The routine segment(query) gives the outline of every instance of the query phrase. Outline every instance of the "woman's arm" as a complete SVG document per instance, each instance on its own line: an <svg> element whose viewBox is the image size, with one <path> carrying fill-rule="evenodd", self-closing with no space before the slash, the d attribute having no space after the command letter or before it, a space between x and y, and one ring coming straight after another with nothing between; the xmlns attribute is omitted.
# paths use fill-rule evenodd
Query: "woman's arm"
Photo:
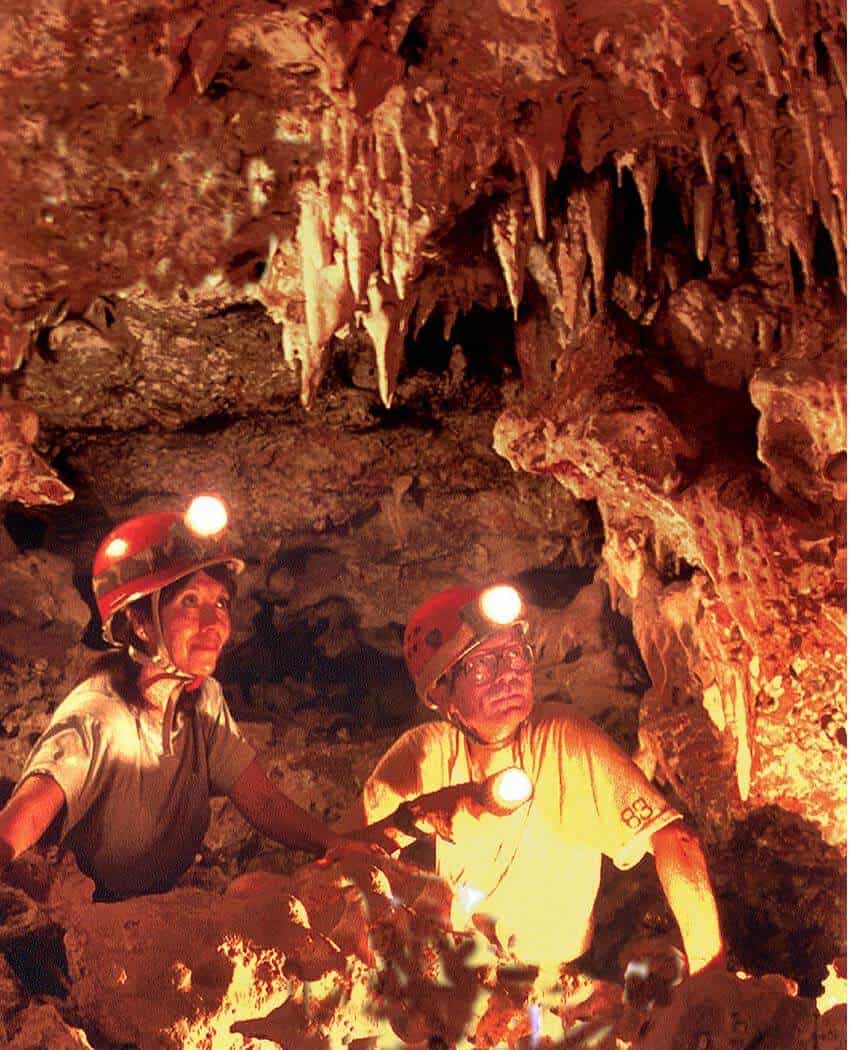
<svg viewBox="0 0 850 1050"><path fill-rule="evenodd" d="M245 819L264 835L287 846L322 853L340 843L340 837L324 824L314 818L277 789L255 758L237 779L228 796Z"/></svg>
<svg viewBox="0 0 850 1050"><path fill-rule="evenodd" d="M274 786L255 758L247 767L232 787L229 797L244 818L263 834L276 841L285 845L318 853L358 844L366 845L371 844L393 848L394 844L386 840L381 829L375 828L349 833L347 837L343 837L302 809Z"/></svg>
<svg viewBox="0 0 850 1050"><path fill-rule="evenodd" d="M0 867L4 866L38 841L65 805L65 797L61 787L50 775L36 774L28 777L0 812Z"/></svg>
<svg viewBox="0 0 850 1050"><path fill-rule="evenodd" d="M705 969L725 966L725 950L721 934L717 907L710 881L704 856L698 838L680 819L655 833L651 839L656 868L663 890L679 926L691 976Z"/></svg>

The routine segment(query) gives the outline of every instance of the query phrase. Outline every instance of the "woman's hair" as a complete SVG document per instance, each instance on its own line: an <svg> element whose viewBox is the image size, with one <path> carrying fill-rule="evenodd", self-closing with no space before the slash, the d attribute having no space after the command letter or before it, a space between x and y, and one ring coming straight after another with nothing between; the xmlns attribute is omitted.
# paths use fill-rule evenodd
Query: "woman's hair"
<svg viewBox="0 0 850 1050"><path fill-rule="evenodd" d="M113 620L112 634L121 643L122 649L99 654L90 661L79 681L104 673L112 689L130 705L143 706L144 702L138 687L140 665L129 655L128 646L132 645L142 651L147 651L147 644L135 632L126 611L120 611ZM204 567L203 571L225 587L232 599L236 591L235 576L227 565L222 563ZM201 570L194 570L161 589L159 603L160 609L167 605L185 584L188 577ZM153 619L153 599L151 595L144 595L131 604L134 611L143 622L151 623Z"/></svg>

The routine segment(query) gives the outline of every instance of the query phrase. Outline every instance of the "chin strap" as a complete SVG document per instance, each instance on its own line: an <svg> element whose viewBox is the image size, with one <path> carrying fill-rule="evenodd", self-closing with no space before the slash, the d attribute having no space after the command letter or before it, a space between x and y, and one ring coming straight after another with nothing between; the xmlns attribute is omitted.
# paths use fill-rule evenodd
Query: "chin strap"
<svg viewBox="0 0 850 1050"><path fill-rule="evenodd" d="M134 661L142 666L153 664L159 669L159 673L151 677L148 681L149 686L163 679L175 679L183 683L185 691L190 692L200 688L206 676L194 676L178 668L174 663L165 643L161 626L160 609L160 599L161 591L155 591L151 597L154 654L150 655L132 644L128 645L128 653Z"/></svg>
<svg viewBox="0 0 850 1050"><path fill-rule="evenodd" d="M149 676L145 684L145 691L154 694L162 694L157 704L163 711L162 738L163 754L172 755L172 735L178 699L183 692L190 692L198 689L204 681L205 676L194 676L178 668L174 663L165 643L162 631L159 610L160 591L156 591L152 596L153 656L131 644L128 647L128 654L141 668L154 667L158 670Z"/></svg>

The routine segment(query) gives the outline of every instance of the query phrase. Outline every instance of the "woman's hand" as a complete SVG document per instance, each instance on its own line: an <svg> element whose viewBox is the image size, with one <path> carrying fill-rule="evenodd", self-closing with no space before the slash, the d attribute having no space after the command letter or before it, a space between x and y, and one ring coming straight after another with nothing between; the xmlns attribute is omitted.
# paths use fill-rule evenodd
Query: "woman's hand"
<svg viewBox="0 0 850 1050"><path fill-rule="evenodd" d="M457 785L451 785L403 802L394 813L381 822L390 835L399 834L405 838L428 837L436 835L449 842L454 842L453 832L455 821L459 813L465 812L477 817L484 809L480 796L480 785L470 782Z"/></svg>
<svg viewBox="0 0 850 1050"><path fill-rule="evenodd" d="M351 853L368 855L374 857L385 856L399 849L399 845L387 833L385 827L386 822L383 821L363 828L349 831L344 835L335 835L325 853L316 863L321 867L325 867Z"/></svg>

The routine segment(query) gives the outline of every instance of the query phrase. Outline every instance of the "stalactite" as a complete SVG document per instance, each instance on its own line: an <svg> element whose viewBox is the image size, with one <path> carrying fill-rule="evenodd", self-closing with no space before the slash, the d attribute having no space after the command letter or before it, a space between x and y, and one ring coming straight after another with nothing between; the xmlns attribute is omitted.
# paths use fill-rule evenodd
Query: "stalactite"
<svg viewBox="0 0 850 1050"><path fill-rule="evenodd" d="M780 36L785 43L793 45L803 38L805 25L805 8L796 0L766 0L770 18Z"/></svg>
<svg viewBox="0 0 850 1050"><path fill-rule="evenodd" d="M755 52L758 57L768 90L773 97L777 98L783 93L784 87L782 74L783 63L779 48L772 33L768 30L759 32L755 36Z"/></svg>
<svg viewBox="0 0 850 1050"><path fill-rule="evenodd" d="M410 157L404 132L403 124L401 118L404 112L403 103L398 110L397 117L391 122L391 132L399 160L401 172L400 191L403 204L408 213L413 208L414 202Z"/></svg>
<svg viewBox="0 0 850 1050"><path fill-rule="evenodd" d="M307 404L311 403L324 371L328 344L335 331L349 319L354 306L343 251L334 245L327 229L328 217L323 211L325 201L319 200L312 191L307 190L302 194L298 238L301 249L302 279L308 340L308 352L301 360L302 399Z"/></svg>
<svg viewBox="0 0 850 1050"><path fill-rule="evenodd" d="M456 303L449 303L445 305L443 320L443 338L446 343L450 340L451 334L460 311Z"/></svg>
<svg viewBox="0 0 850 1050"><path fill-rule="evenodd" d="M370 310L359 312L358 316L373 342L377 367L379 392L382 401L387 408L391 406L403 353L404 335L408 318L415 304L411 302L404 307L396 300L391 288L376 275L372 275L369 281L367 296Z"/></svg>
<svg viewBox="0 0 850 1050"><path fill-rule="evenodd" d="M658 179L658 168L657 159L654 151L650 149L644 156L638 158L633 167L633 176L643 207L647 271L652 270L653 205Z"/></svg>
<svg viewBox="0 0 850 1050"><path fill-rule="evenodd" d="M546 174L542 157L533 147L522 138L518 137L509 146L514 166L524 174L538 238L544 241L546 234L546 221L545 200Z"/></svg>
<svg viewBox="0 0 850 1050"><path fill-rule="evenodd" d="M378 256L378 234L375 222L369 212L353 217L345 237L346 267L351 291L355 300L359 302L365 298L369 276L377 266Z"/></svg>
<svg viewBox="0 0 850 1050"><path fill-rule="evenodd" d="M746 695L741 675L735 674L735 698L734 702L736 751L735 767L738 790L741 799L744 803L749 799L752 779L752 755L749 724L750 719Z"/></svg>
<svg viewBox="0 0 850 1050"><path fill-rule="evenodd" d="M412 284L419 273L422 257L422 249L432 228L432 218L424 210L415 221L411 221L410 214L403 213L396 222L392 256L393 262L391 275L393 284L400 300L406 300Z"/></svg>
<svg viewBox="0 0 850 1050"><path fill-rule="evenodd" d="M522 127L517 129L513 137L507 144L507 151L515 170L522 173L526 181L527 191L533 214L537 236L542 242L546 236L546 208L545 201L547 172L553 179L557 177L564 151L564 134L573 105L558 96L554 98L545 99L535 108Z"/></svg>
<svg viewBox="0 0 850 1050"><path fill-rule="evenodd" d="M713 222L713 210L714 188L710 185L704 184L694 188L694 199L693 204L695 247L697 258L701 261L705 260L708 254Z"/></svg>
<svg viewBox="0 0 850 1050"><path fill-rule="evenodd" d="M524 202L520 193L515 192L495 210L491 220L491 228L494 245L502 270L516 321L519 307L522 298L526 260L528 248L528 233L525 215Z"/></svg>
<svg viewBox="0 0 850 1050"><path fill-rule="evenodd" d="M717 142L719 127L715 121L703 114L699 118L697 122L697 136L703 168L708 181L713 184L715 180L717 153Z"/></svg>
<svg viewBox="0 0 850 1050"><path fill-rule="evenodd" d="M587 260L587 254L584 246L583 237L579 237L578 244L573 247L573 242L562 239L557 244L556 257L562 300L564 320L568 331L575 330L581 289L584 279Z"/></svg>
<svg viewBox="0 0 850 1050"><path fill-rule="evenodd" d="M411 311L412 335L414 339L418 337L427 322L437 308L444 290L442 285L437 280L425 280L420 282L417 287L415 308Z"/></svg>
<svg viewBox="0 0 850 1050"><path fill-rule="evenodd" d="M581 224L582 231L591 261L593 276L597 311L602 311L605 301L605 271L606 251L609 228L612 188L608 179L605 175L597 177L589 186L579 190L575 196L577 205L576 216ZM572 198L569 205L572 209Z"/></svg>

